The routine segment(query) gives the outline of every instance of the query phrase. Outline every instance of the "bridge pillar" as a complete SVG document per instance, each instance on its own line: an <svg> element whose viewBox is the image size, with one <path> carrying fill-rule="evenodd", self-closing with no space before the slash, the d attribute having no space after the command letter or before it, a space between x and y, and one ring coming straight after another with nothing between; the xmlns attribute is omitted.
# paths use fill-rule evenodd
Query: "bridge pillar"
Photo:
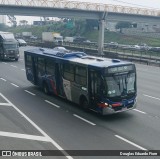
<svg viewBox="0 0 160 159"><path fill-rule="evenodd" d="M98 54L101 56L105 55L103 54L104 44L104 36L105 24L106 20L105 22L106 13L104 13L102 19L99 20L99 30L98 45Z"/></svg>

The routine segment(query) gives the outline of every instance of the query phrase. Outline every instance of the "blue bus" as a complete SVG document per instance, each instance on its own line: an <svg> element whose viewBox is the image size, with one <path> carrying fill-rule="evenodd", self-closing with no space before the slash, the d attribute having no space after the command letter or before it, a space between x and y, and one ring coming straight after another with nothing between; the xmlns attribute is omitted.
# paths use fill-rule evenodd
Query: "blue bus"
<svg viewBox="0 0 160 159"><path fill-rule="evenodd" d="M137 86L136 69L135 64L128 62L123 61L116 59L111 59L99 57L91 56L88 55L83 52L68 52L70 51L62 52L56 51L53 49L39 48L35 48L24 52L25 56L25 66L27 79L35 85L39 86L43 89L44 93L49 94L51 93L64 98L68 100L78 104L86 110L90 109L104 115L116 113L121 112L132 109L136 107Z"/></svg>

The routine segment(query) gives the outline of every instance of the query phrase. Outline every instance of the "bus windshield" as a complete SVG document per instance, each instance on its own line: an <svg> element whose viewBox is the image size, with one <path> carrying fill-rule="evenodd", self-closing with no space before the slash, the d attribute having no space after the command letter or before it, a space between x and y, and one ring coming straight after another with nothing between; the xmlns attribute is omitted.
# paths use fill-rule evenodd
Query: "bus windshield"
<svg viewBox="0 0 160 159"><path fill-rule="evenodd" d="M126 74L112 74L112 75L105 78L105 83L107 91L106 90L107 97L121 97L126 96L130 94L132 94L136 92L136 76L135 72L129 72Z"/></svg>

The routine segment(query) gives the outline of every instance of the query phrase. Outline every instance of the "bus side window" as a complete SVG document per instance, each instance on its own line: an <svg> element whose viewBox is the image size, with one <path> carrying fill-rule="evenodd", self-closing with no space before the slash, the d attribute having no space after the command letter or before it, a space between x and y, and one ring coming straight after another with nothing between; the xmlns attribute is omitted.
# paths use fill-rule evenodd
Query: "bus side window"
<svg viewBox="0 0 160 159"><path fill-rule="evenodd" d="M0 42L0 53L3 53L3 46Z"/></svg>
<svg viewBox="0 0 160 159"><path fill-rule="evenodd" d="M32 66L32 59L31 55L26 55L26 68L31 68Z"/></svg>
<svg viewBox="0 0 160 159"><path fill-rule="evenodd" d="M40 77L44 75L45 73L45 69L44 58L38 57L38 67L37 65L38 69L37 67L38 71L38 76Z"/></svg>
<svg viewBox="0 0 160 159"><path fill-rule="evenodd" d="M74 65L72 64L67 63L63 64L63 76L66 80L73 81L74 81Z"/></svg>
<svg viewBox="0 0 160 159"><path fill-rule="evenodd" d="M46 59L46 73L48 77L56 75L55 74L55 64L53 60Z"/></svg>
<svg viewBox="0 0 160 159"><path fill-rule="evenodd" d="M78 85L79 84L83 86L86 86L87 84L87 71L85 67L80 66L76 66L75 71L75 81Z"/></svg>
<svg viewBox="0 0 160 159"><path fill-rule="evenodd" d="M27 79L33 82L35 82L34 69L33 70L34 66L32 60L32 56L27 54L26 56L25 54L25 65L27 77Z"/></svg>

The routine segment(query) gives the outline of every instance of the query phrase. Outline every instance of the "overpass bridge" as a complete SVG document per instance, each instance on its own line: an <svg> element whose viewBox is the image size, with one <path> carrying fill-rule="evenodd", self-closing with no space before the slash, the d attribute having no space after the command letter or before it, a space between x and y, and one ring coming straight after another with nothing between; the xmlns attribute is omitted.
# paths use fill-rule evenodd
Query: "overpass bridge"
<svg viewBox="0 0 160 159"><path fill-rule="evenodd" d="M140 8L115 5L96 3L84 2L65 0L0 0L0 14L3 15L15 15L36 16L57 17L68 17L73 18L73 17L89 19L98 19L99 21L99 45L98 49L99 53L103 53L104 33L104 29L105 21L131 21L135 22L152 23L153 25L160 24L160 10L154 9Z"/></svg>

